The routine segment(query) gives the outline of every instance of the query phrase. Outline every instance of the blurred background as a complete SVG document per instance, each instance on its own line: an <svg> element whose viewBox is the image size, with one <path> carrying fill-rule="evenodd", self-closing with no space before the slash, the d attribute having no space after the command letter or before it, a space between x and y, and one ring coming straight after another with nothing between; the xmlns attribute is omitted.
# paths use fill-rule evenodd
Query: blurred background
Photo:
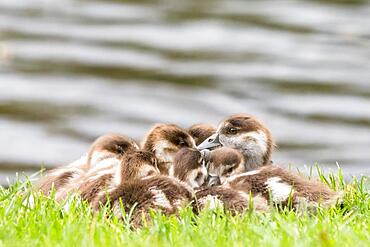
<svg viewBox="0 0 370 247"><path fill-rule="evenodd" d="M245 112L258 116L272 129L278 148L273 157L275 163L300 167L317 163L329 168L336 168L337 161L347 175L370 174L370 2L365 0L341 1L249 1L227 0L147 1L10 0L0 0L0 184L6 183L6 177L14 178L16 172L34 173L41 168L66 164L80 157L96 137L107 132L119 132L140 140L151 125L158 122L171 122L187 127L194 123L207 122L216 124L230 113Z"/></svg>

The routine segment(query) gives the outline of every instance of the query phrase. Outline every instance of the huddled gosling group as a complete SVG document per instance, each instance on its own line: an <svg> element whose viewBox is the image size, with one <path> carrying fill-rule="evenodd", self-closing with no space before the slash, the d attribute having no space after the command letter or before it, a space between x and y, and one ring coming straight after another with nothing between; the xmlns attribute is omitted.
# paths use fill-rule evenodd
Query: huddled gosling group
<svg viewBox="0 0 370 247"><path fill-rule="evenodd" d="M211 210L218 208L238 215L250 210L258 212L269 212L274 205L280 208L288 207L294 210L309 209L333 206L341 200L341 193L332 190L326 185L317 180L306 178L282 167L272 164L271 157L275 145L270 130L256 117L246 114L236 114L225 119L216 127L210 124L197 124L185 129L173 124L156 124L147 133L140 146L131 138L118 134L109 134L99 137L91 146L85 155L69 165L51 170L38 181L37 188L47 195L55 190L55 199L59 201L65 200L71 194L78 195L90 204L93 211L98 211L103 207L110 207L117 217L124 217L121 212L133 212L132 220L135 225L140 225L143 220L150 220L149 214L151 210L158 210L167 215L177 214L181 208L190 207L197 213L207 208Z"/></svg>

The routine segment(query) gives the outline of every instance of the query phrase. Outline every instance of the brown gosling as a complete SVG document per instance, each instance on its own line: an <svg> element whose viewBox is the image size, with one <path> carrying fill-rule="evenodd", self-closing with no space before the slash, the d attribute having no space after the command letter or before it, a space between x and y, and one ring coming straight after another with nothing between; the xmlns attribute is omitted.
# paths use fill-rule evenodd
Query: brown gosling
<svg viewBox="0 0 370 247"><path fill-rule="evenodd" d="M160 173L157 167L157 161L153 154L149 152L145 151L134 151L123 156L118 167L109 171L108 169L106 173L91 173L86 176L81 183L78 189L79 194L81 195L82 199L92 203L96 202L101 196L105 196L110 190L112 190L121 184L134 180L140 179L151 176L157 175Z"/></svg>
<svg viewBox="0 0 370 247"><path fill-rule="evenodd" d="M206 181L208 173L205 165L205 161L203 155L197 149L193 148L182 148L176 155L174 159L174 164L170 170L170 176L174 177L187 184L194 189L200 188Z"/></svg>
<svg viewBox="0 0 370 247"><path fill-rule="evenodd" d="M83 179L83 177L89 176L94 173L104 173L115 168L120 164L120 160L124 154L129 153L139 148L137 144L131 139L125 136L114 134L108 134L100 137L92 144L87 154L78 160L65 167L57 168L48 172L48 174L38 182L38 188L47 196L54 187L56 191L56 198L60 199L66 196L69 191L77 188Z"/></svg>
<svg viewBox="0 0 370 247"><path fill-rule="evenodd" d="M187 131L174 124L156 124L147 134L142 143L142 149L154 153L158 161L158 167L161 173L167 176L174 160L174 157L179 150L184 147L195 148L195 143L193 139L187 132Z"/></svg>
<svg viewBox="0 0 370 247"><path fill-rule="evenodd" d="M243 192L250 193L255 196L261 196L271 203L276 205L287 206L297 209L315 209L320 205L323 207L329 207L334 205L341 200L341 193L333 191L327 186L321 182L315 179L309 179L301 176L281 167L273 165L267 165L256 170L228 177L222 186Z"/></svg>
<svg viewBox="0 0 370 247"><path fill-rule="evenodd" d="M237 150L230 148L226 147L222 147L212 151L208 153L207 161L207 165L209 177L208 185L216 185L224 182L226 178L238 174L243 173L247 171L244 164L244 156Z"/></svg>
<svg viewBox="0 0 370 247"><path fill-rule="evenodd" d="M242 213L252 208L258 211L268 211L268 207L267 200L259 196L252 198L254 203L250 203L249 198L249 194L247 193L220 186L216 186L210 187L206 185L205 175L207 174L206 165L208 157L207 153L202 152L202 153L196 150L188 148L183 148L176 154L174 163L173 176L181 181L186 183L192 187L195 191L193 203L193 208L196 213L207 207L214 209L218 206L225 210L235 213ZM235 154L232 149L231 155Z"/></svg>
<svg viewBox="0 0 370 247"><path fill-rule="evenodd" d="M145 159L131 159L121 165L121 182L118 186L108 189L105 193L101 190L97 197L97 200L93 200L93 209L98 212L102 205L109 205L115 215L120 218L125 217L121 209L123 208L126 213L132 212L131 222L135 227L139 227L145 222L150 222L150 210L160 211L166 215L170 215L177 214L179 209L185 207L191 203L193 192L192 188L177 179L164 175L160 175L159 170L151 170L147 167L139 164L145 163ZM138 167L144 167L140 172ZM141 174L139 177L132 174Z"/></svg>
<svg viewBox="0 0 370 247"><path fill-rule="evenodd" d="M244 157L244 165L247 170L252 170L262 166L270 164L271 159L271 155L274 145L271 132L262 122L255 117L247 114L236 114L227 118L219 124L216 134L213 135L207 139L201 144L198 147L199 150L209 149L221 146L232 148L238 150Z"/></svg>

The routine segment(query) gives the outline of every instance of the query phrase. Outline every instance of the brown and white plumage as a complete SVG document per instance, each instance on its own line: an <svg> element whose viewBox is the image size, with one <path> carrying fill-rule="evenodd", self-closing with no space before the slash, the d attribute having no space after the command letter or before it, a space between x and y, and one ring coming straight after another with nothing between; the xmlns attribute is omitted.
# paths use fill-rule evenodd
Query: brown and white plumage
<svg viewBox="0 0 370 247"><path fill-rule="evenodd" d="M188 185L172 177L161 175L158 169L147 169L151 167L146 164L144 157L137 157L134 159L130 159L130 155L127 155L126 163L121 163L121 181L119 185L116 185L106 190L106 193L98 193L95 200L93 200L93 208L98 211L102 205L106 205L109 200L109 205L117 217L123 217L121 209L121 201L126 213L132 212L132 223L136 226L140 226L143 220L148 221L150 220L149 214L151 210L158 211L158 210L167 215L176 214L180 208L184 207L190 203L192 199L193 191Z"/></svg>
<svg viewBox="0 0 370 247"><path fill-rule="evenodd" d="M308 206L314 206L320 204L326 206L334 204L340 196L340 193L336 193L320 182L307 179L299 176L281 167L271 165L271 153L274 145L270 131L259 119L247 114L236 114L227 118L219 124L216 134L204 141L198 148L201 149L223 145L225 147L231 148L243 155L244 165L244 174L241 165L231 165L232 163L237 164L241 160L236 153L233 155L231 150L216 149L209 153L209 174L217 178L222 185L220 186L247 193L252 193L253 196L260 196L275 204L285 205L291 200L293 208L299 208L304 204ZM233 156L237 162L233 162Z"/></svg>
<svg viewBox="0 0 370 247"><path fill-rule="evenodd" d="M92 144L88 153L87 164L87 170L95 166L102 161L113 158L114 159L119 159L127 153L138 150L140 149L137 143L132 139L128 137L122 135L116 134L106 134L96 139L93 144Z"/></svg>
<svg viewBox="0 0 370 247"><path fill-rule="evenodd" d="M207 155L207 153L202 153L197 150L188 148L183 148L176 154L173 167L173 176L176 178L192 187L195 191L193 203L194 210L198 212L207 207L213 209L219 206L228 211L242 213L248 209L253 208L258 211L268 211L268 207L267 200L258 196L253 198L253 204L249 200L249 194L241 191L237 191L230 188L219 186L214 186L210 187L205 184L205 176L207 172L205 165L207 160L211 155ZM231 162L230 165L235 165L232 163L236 162L236 165L243 167L241 154L237 153L237 151L228 149L229 153L223 152L231 156L236 156L230 158ZM220 157L213 157L217 159L213 165L217 162L220 166L225 164L222 161L227 160L227 155Z"/></svg>
<svg viewBox="0 0 370 247"><path fill-rule="evenodd" d="M132 139L122 135L114 134L108 134L100 137L92 144L87 154L76 161L67 166L54 169L48 172L45 177L41 178L37 185L38 188L45 194L49 194L53 187L56 191L56 197L60 199L65 197L70 190L77 189L84 176L92 176L87 173L94 174L92 173L99 174L106 173L118 166L123 155L138 149L138 146Z"/></svg>
<svg viewBox="0 0 370 247"><path fill-rule="evenodd" d="M236 175L228 178L222 186L234 189L235 190L250 193L255 196L259 195L274 204L285 206L287 206L290 202L292 207L298 209L306 206L309 207L317 207L319 204L325 207L333 205L340 199L341 193L333 191L327 186L321 182L315 179L308 179L284 168L273 165L267 165L256 170Z"/></svg>
<svg viewBox="0 0 370 247"><path fill-rule="evenodd" d="M36 188L46 195L49 195L53 188L57 191L59 190L67 184L72 180L81 176L85 172L84 168L87 163L87 155L84 155L79 159L66 166L53 169L49 171L36 182Z"/></svg>
<svg viewBox="0 0 370 247"><path fill-rule="evenodd" d="M244 156L237 150L230 148L226 147L222 147L211 151L207 155L207 165L209 177L209 181L207 182L211 185L219 183L223 183L226 178L234 175L242 173L247 171L247 170L244 164Z"/></svg>
<svg viewBox="0 0 370 247"><path fill-rule="evenodd" d="M150 152L154 153L158 161L158 167L162 174L168 174L174 160L174 157L179 150L184 147L195 148L195 144L193 138L189 135L187 131L176 125L172 124L156 124L147 134L142 143L142 149Z"/></svg>
<svg viewBox="0 0 370 247"><path fill-rule="evenodd" d="M201 150L221 146L232 148L238 150L244 157L244 165L247 170L252 170L270 163L272 150L274 145L271 132L260 120L253 116L246 114L236 114L227 118L219 124L216 134L215 134L207 139L197 147Z"/></svg>
<svg viewBox="0 0 370 247"><path fill-rule="evenodd" d="M258 195L250 197L249 193L242 191L235 190L231 188L223 186L208 186L200 189L196 191L195 196L195 200L193 204L194 211L198 212L203 210L207 208L210 209L220 209L225 210L234 214L241 214L249 210L253 210L257 212L268 212L270 209L267 200L261 196Z"/></svg>
<svg viewBox="0 0 370 247"><path fill-rule="evenodd" d="M174 163L170 170L170 176L172 176L187 184L194 189L201 187L205 182L207 178L208 173L205 165L206 163L204 157L201 152L194 148L182 148L176 155L174 159Z"/></svg>
<svg viewBox="0 0 370 247"><path fill-rule="evenodd" d="M110 206L117 217L122 217L121 202L126 213L132 212L132 222L134 226L138 226L142 225L142 220L150 221L150 211L160 211L166 215L177 214L179 209L188 205L192 199L192 190L188 187L176 180L167 176L161 175L141 179L137 179L132 181L126 182L111 190L108 196L102 195L99 200L99 204L95 204L95 210L99 209L100 205L105 205L109 199Z"/></svg>
<svg viewBox="0 0 370 247"><path fill-rule="evenodd" d="M123 156L118 167L113 168L107 172L102 174L96 173L89 173L82 179L78 188L78 192L81 196L83 200L87 200L89 202L93 202L100 199L98 198L104 195L118 186L124 183L135 180L144 178L150 176L159 175L159 171L157 167L157 162L153 154L149 152L145 151L134 151Z"/></svg>
<svg viewBox="0 0 370 247"><path fill-rule="evenodd" d="M193 124L188 130L189 133L192 137L197 145L201 144L202 142L212 135L216 133L216 127L211 124Z"/></svg>

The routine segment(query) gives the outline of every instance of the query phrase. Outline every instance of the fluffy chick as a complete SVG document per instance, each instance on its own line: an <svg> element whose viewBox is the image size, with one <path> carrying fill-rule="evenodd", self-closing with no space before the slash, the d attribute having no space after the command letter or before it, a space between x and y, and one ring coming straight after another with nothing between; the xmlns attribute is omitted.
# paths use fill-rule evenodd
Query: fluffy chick
<svg viewBox="0 0 370 247"><path fill-rule="evenodd" d="M158 167L162 174L168 175L174 160L174 157L179 150L184 147L195 148L195 143L193 139L187 132L187 131L174 124L156 124L147 134L142 143L142 149L154 153L158 161Z"/></svg>
<svg viewBox="0 0 370 247"><path fill-rule="evenodd" d="M118 164L121 157L126 153L130 152L139 148L137 144L132 139L122 135L114 134L108 134L100 137L92 144L87 154L67 166L54 169L50 171L42 178L37 183L36 187L45 194L48 195L53 188L60 194L65 194L69 190L65 187L78 187L72 183L75 183L92 168L99 170L104 170ZM99 163L98 167L95 166Z"/></svg>

